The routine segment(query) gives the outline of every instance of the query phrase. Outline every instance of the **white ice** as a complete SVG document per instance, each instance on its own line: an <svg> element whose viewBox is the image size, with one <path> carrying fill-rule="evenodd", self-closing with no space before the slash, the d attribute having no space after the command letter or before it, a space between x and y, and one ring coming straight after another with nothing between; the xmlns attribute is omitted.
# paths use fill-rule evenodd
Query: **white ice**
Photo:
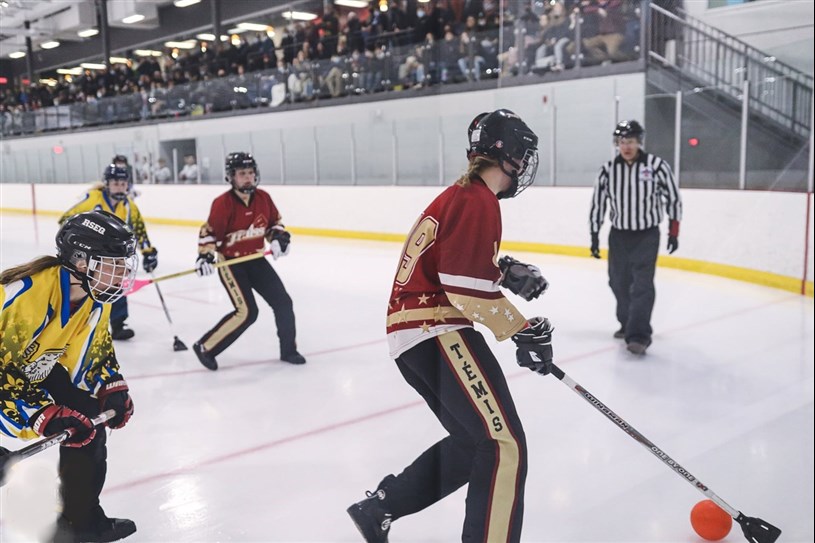
<svg viewBox="0 0 815 543"><path fill-rule="evenodd" d="M441 426L388 358L384 329L386 302L400 247L394 243L341 240L294 235L290 255L273 263L294 300L300 349L309 362L299 368L280 361L273 314L258 296L260 315L257 322L219 358L218 372L204 370L191 351L172 352L174 334L190 346L232 308L218 279L187 276L160 283L175 326L169 326L153 286L131 295L129 324L136 332L135 339L115 345L136 406L130 425L109 435L109 476L101 499L108 515L133 518L139 527L132 542L250 541L255 542L347 542L362 541L344 510L389 473L397 473L443 434ZM747 515L762 518L783 529L782 542L811 542L815 537L813 518L813 299L792 293L721 278L658 268L654 343L645 358L633 358L611 334L617 328L604 260L517 253L516 257L538 265L553 286L540 300L516 303L526 316L545 315L555 323L555 360L565 371L730 504ZM690 509L705 497L551 375L543 378L515 366L513 344L490 341L505 371L528 437L530 455L523 542L697 542L689 521ZM0 214L0 269L43 254L52 254L56 217ZM392 543L460 541L465 494L463 489L426 510L393 523ZM159 253L157 276L191 268L196 256L196 228L147 225ZM7 506L0 508L0 540L11 541L16 520L6 516ZM736 523L726 541L745 541ZM0 444L15 450L23 444L5 437ZM56 465L56 449L39 455ZM11 483L3 489L3 503L8 502ZM56 514L45 506L44 517Z"/></svg>

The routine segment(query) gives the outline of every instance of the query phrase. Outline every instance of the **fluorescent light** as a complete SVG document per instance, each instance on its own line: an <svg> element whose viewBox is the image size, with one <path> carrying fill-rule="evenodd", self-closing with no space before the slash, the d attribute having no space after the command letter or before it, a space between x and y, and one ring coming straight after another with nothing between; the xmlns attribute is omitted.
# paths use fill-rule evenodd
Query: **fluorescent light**
<svg viewBox="0 0 815 543"><path fill-rule="evenodd" d="M263 32L267 31L270 26L262 24L247 22L242 22L237 25L238 28L245 29L250 31Z"/></svg>
<svg viewBox="0 0 815 543"><path fill-rule="evenodd" d="M17 51L15 52L9 53L8 57L12 59L17 59L22 58L26 56L26 53L23 51Z"/></svg>
<svg viewBox="0 0 815 543"><path fill-rule="evenodd" d="M211 33L202 33L196 35L196 38L202 41L215 41L215 35ZM220 41L227 41L230 37L226 35L221 35L220 39L222 40Z"/></svg>
<svg viewBox="0 0 815 543"><path fill-rule="evenodd" d="M145 19L145 16L141 14L136 14L129 16L122 19L122 23L127 24L133 24L141 21Z"/></svg>
<svg viewBox="0 0 815 543"><path fill-rule="evenodd" d="M46 78L44 79L39 79L39 84L44 84L50 86L56 86L57 82L55 79L51 78Z"/></svg>
<svg viewBox="0 0 815 543"><path fill-rule="evenodd" d="M82 63L81 62L80 67L88 69L101 70L108 68L105 64L101 63L97 63L85 62L87 63Z"/></svg>
<svg viewBox="0 0 815 543"><path fill-rule="evenodd" d="M369 2L366 0L334 0L334 4L339 6L343 6L353 8L364 8L368 7Z"/></svg>
<svg viewBox="0 0 815 543"><path fill-rule="evenodd" d="M162 56L162 53L158 51L143 49L137 49L133 51L135 55L143 57L154 56Z"/></svg>
<svg viewBox="0 0 815 543"><path fill-rule="evenodd" d="M198 3L202 0L175 0L174 5L179 8L182 8L194 5Z"/></svg>
<svg viewBox="0 0 815 543"><path fill-rule="evenodd" d="M227 30L227 31L229 35L238 34L240 34L248 31L248 29L236 27L232 28Z"/></svg>
<svg viewBox="0 0 815 543"><path fill-rule="evenodd" d="M95 28L91 28L77 32L77 35L80 37L86 38L94 36L98 34L99 34L99 30Z"/></svg>
<svg viewBox="0 0 815 543"><path fill-rule="evenodd" d="M48 42L41 43L40 46L43 49L52 49L60 46L60 42L58 41L46 41Z"/></svg>
<svg viewBox="0 0 815 543"><path fill-rule="evenodd" d="M129 58L112 56L109 59L111 63L122 64L126 64L129 62Z"/></svg>
<svg viewBox="0 0 815 543"><path fill-rule="evenodd" d="M283 13L284 18L289 19L299 20L306 21L310 21L316 19L317 15L313 13L308 12L294 11L288 11Z"/></svg>
<svg viewBox="0 0 815 543"><path fill-rule="evenodd" d="M196 40L186 40L184 41L170 41L164 42L164 46L169 48L190 49L195 48L197 44Z"/></svg>
<svg viewBox="0 0 815 543"><path fill-rule="evenodd" d="M83 69L79 67L74 67L76 68L60 68L55 71L58 73L64 75L80 75L83 73Z"/></svg>

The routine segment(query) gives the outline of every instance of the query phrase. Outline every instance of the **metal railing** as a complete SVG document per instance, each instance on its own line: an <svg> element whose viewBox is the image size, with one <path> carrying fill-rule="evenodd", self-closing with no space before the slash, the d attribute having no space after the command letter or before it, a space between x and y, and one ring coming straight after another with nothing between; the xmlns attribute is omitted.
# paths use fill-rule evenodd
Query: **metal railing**
<svg viewBox="0 0 815 543"><path fill-rule="evenodd" d="M649 62L656 61L678 70L682 76L696 82L699 86L716 89L740 103L743 99L744 81L747 83L750 112L760 114L800 137L808 137L810 130L813 78L745 43L737 38L684 14L677 15L649 2L648 46Z"/></svg>

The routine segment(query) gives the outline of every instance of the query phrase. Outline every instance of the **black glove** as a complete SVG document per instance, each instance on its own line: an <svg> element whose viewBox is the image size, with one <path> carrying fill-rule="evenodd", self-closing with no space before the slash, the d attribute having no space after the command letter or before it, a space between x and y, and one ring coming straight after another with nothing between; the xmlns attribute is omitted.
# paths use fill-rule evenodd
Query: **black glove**
<svg viewBox="0 0 815 543"><path fill-rule="evenodd" d="M673 254L678 248L679 244L678 243L678 237L676 236L669 236L668 238L667 249L669 254Z"/></svg>
<svg viewBox="0 0 815 543"><path fill-rule="evenodd" d="M525 300L529 301L538 297L548 289L549 285L548 281L541 275L540 269L533 265L522 263L515 259L509 256L504 256L499 260L498 264L502 274L499 284Z"/></svg>
<svg viewBox="0 0 815 543"><path fill-rule="evenodd" d="M44 437L49 437L68 430L72 433L66 440L62 442L62 446L71 447L83 447L92 441L95 436L96 430L90 420L85 415L67 407L51 404L38 411L29 421L30 426L38 434Z"/></svg>
<svg viewBox="0 0 815 543"><path fill-rule="evenodd" d="M601 258L600 254L599 241L599 233L593 232L591 234L591 246L590 250L591 252L591 256L597 259Z"/></svg>
<svg viewBox="0 0 815 543"><path fill-rule="evenodd" d="M517 344L516 359L519 365L541 374L545 375L550 372L553 359L553 353L551 342L554 328L546 318L536 317L528 321L528 327L513 335L511 339Z"/></svg>
<svg viewBox="0 0 815 543"><path fill-rule="evenodd" d="M157 266L157 250L153 247L147 247L142 252L142 261L143 267L145 272L149 273L155 270Z"/></svg>
<svg viewBox="0 0 815 543"><path fill-rule="evenodd" d="M291 239L291 235L282 224L277 224L268 227L266 231L266 238L269 243L273 258L276 260L278 257L287 255L289 251L289 247Z"/></svg>
<svg viewBox="0 0 815 543"><path fill-rule="evenodd" d="M134 411L134 406L132 400L129 395L129 388L122 376L118 376L103 384L97 394L101 411L112 409L116 412L116 416L108 420L105 424L110 428L115 429L119 429L125 426L131 417Z"/></svg>
<svg viewBox="0 0 815 543"><path fill-rule="evenodd" d="M195 269L196 273L199 277L209 275L214 273L215 269L213 265L216 261L214 253L209 252L207 253L200 253L195 264Z"/></svg>

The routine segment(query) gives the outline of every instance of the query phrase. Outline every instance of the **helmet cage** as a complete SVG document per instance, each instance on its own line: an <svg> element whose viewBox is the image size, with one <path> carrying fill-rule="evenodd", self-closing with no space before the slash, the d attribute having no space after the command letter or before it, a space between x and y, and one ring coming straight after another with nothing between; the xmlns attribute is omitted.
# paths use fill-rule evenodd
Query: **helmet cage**
<svg viewBox="0 0 815 543"><path fill-rule="evenodd" d="M111 164L106 169L104 173L104 183L106 191L110 198L116 201L122 201L126 199L128 194L132 188L132 178L130 177L130 173L126 167L122 167ZM113 193L110 190L110 181L127 181L127 188L125 192Z"/></svg>
<svg viewBox="0 0 815 543"><path fill-rule="evenodd" d="M256 189L260 181L260 176L256 161L252 155L248 153L233 153L228 156L226 160L226 172L225 181L229 183L234 190L247 194L252 194ZM255 179L254 184L248 187L237 187L235 184L235 174L238 169L252 169L255 175Z"/></svg>
<svg viewBox="0 0 815 543"><path fill-rule="evenodd" d="M90 296L95 300L102 303L112 303L122 298L133 286L137 272L138 258L135 253L126 257L116 257L93 255L87 258L88 271L84 274L83 285Z"/></svg>
<svg viewBox="0 0 815 543"><path fill-rule="evenodd" d="M525 151L524 157L519 162L515 159L507 156L501 161L499 161L499 166L503 173L511 178L511 186L506 190L498 193L497 198L502 199L511 198L516 196L534 183L535 178L539 164L539 155L537 149L530 148ZM514 170L507 171L504 166L504 162L508 162Z"/></svg>

